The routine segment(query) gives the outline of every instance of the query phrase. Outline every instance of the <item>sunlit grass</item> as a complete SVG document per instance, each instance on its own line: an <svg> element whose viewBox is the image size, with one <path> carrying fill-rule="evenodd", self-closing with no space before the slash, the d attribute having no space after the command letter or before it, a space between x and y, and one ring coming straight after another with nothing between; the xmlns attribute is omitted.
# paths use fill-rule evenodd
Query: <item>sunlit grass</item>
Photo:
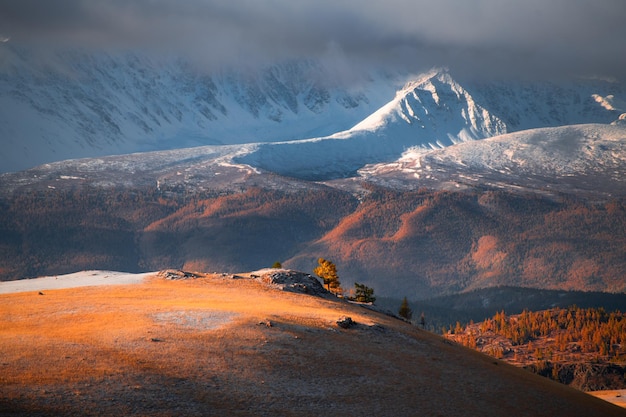
<svg viewBox="0 0 626 417"><path fill-rule="evenodd" d="M170 281L156 277L138 285L81 288L0 295L0 409L16 414L81 415L285 415L301 416L326 415L330 403L336 413L362 415L472 415L489 407L498 407L498 397L515 392L511 400L519 404L543 401L547 414L565 406L563 388L549 385L541 378L506 365L494 366L492 359L455 345L443 343L441 337L418 330L401 321L343 301L278 291L253 280L224 278L218 275L197 279ZM335 320L346 314L359 324L352 330L339 329ZM446 394L453 386L460 394L451 399ZM474 396L473 403L465 404L465 396ZM562 399L551 405L555 395Z"/></svg>
<svg viewBox="0 0 626 417"><path fill-rule="evenodd" d="M336 303L297 294L282 293L249 280L206 279L173 281L154 279L144 285L110 287L106 292L96 287L47 291L44 296L34 292L3 295L0 299L0 350L5 368L0 380L4 383L45 384L57 380L78 381L117 372L125 366L146 366L146 362L138 365L133 357L150 356L150 352L160 352L149 362L154 366L167 368L168 350L179 349L170 342L184 339L188 351L225 351L223 344L232 334L229 328L237 324L238 336L254 344L265 337L252 325L279 317L282 322L302 326L324 328L330 327L340 314ZM364 315L355 315L355 320L370 321ZM181 323L181 317L186 315L191 318ZM251 324L242 327L241 323ZM48 371L52 366L54 373Z"/></svg>

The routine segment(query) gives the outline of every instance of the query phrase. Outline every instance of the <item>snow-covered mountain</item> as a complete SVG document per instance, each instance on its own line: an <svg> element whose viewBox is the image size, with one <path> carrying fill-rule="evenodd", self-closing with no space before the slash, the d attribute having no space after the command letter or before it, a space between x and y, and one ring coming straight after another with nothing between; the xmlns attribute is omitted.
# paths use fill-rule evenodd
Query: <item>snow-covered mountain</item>
<svg viewBox="0 0 626 417"><path fill-rule="evenodd" d="M510 89L498 101L496 91L503 86L494 85L493 90L483 89L480 101L457 82L445 71L433 71L416 79L397 92L395 98L370 116L349 130L326 137L311 140L261 144L252 152L235 160L266 170L302 179L326 180L354 176L363 165L406 160L406 150L413 149L411 154L431 154L425 151L445 148L440 153L452 161L456 157L452 149L448 155L448 146L502 135L518 127L536 126L556 126L577 124L577 120L597 120L618 125L623 123L623 107L617 107L607 102L622 103L613 94L603 97L590 91L603 91L596 80L577 89L573 84L567 89L555 84L541 83L542 91L538 86L519 86L518 90ZM611 164L606 162L608 152L593 154L583 151L582 142L571 137L585 138L585 145L596 149L595 139L608 137L618 145L610 147L617 162L613 165L623 167L624 150L620 140L624 138L619 127L605 129L606 124L582 128L557 129L510 136L500 141L513 149L524 143L529 149L524 155L517 151L520 166L526 164L540 170L547 178L561 172L551 171L546 167L558 167L569 172L586 171L599 164L599 170L610 169ZM488 150L489 145L471 143L459 148L479 153L484 152L485 166L502 164L501 154ZM369 168L361 171L371 176L379 168ZM572 167L568 158L586 162ZM490 111L478 102L489 104L499 112ZM621 84L614 84L615 91L622 93ZM510 172L526 171L515 166ZM406 166L404 161L390 166Z"/></svg>
<svg viewBox="0 0 626 417"><path fill-rule="evenodd" d="M207 145L274 141L323 136L350 128L390 100L405 80L376 73L347 85L339 85L322 63L305 60L286 62L254 71L245 69L216 71L209 74L177 59L161 60L136 54L114 55L71 52L51 54L46 62L38 62L28 50L3 44L0 65L0 172L21 170L39 164L67 159Z"/></svg>
<svg viewBox="0 0 626 417"><path fill-rule="evenodd" d="M0 67L0 172L16 171L44 163L68 159L212 145L289 142L278 145L265 144L256 146L255 152L240 160L260 168L308 179L336 178L351 175L365 164L393 161L408 149L415 147L435 148L529 128L585 123L609 123L625 111L626 88L616 81L582 80L566 83L490 83L460 82L444 69L416 75L371 73L366 76L355 75L349 83L338 79L321 63L307 60L286 62L261 69L204 72L178 59L165 60L133 54L113 55L78 52L51 52L45 62L35 60L30 50L3 43ZM329 151L342 156L332 165L326 162Z"/></svg>
<svg viewBox="0 0 626 417"><path fill-rule="evenodd" d="M411 147L437 149L457 143L499 135L507 131L506 125L497 117L475 102L472 96L445 71L437 70L417 77L397 92L395 98L351 129L324 138L259 145L254 152L238 159L237 161L270 171L298 178L322 180L351 176L365 164L394 160Z"/></svg>
<svg viewBox="0 0 626 417"><path fill-rule="evenodd" d="M211 77L194 74L183 63L172 61L169 67L127 55L124 59L101 56L85 60L70 55L71 75L52 72L17 71L27 64L16 52L0 83L7 90L0 97L7 111L0 113L3 145L0 149L3 167L13 167L25 162L16 155L40 151L43 158L104 154L142 149L179 147L173 150L49 163L28 171L0 177L5 192L25 187L45 188L86 183L93 185L184 187L193 190L233 188L257 174L273 173L301 180L329 181L352 177L402 188L435 187L458 187L468 184L507 184L535 190L548 189L557 182L560 188L611 194L623 188L621 174L626 171L623 85L615 82L592 80L578 84L523 84L461 85L447 70L434 70L414 77L395 92L395 97L363 116L392 89L397 77L372 78L350 93L336 85L312 82L326 70L310 61L294 62L252 74L224 72ZM609 124L570 125L505 134L517 128L538 125L558 125L598 119ZM309 139L278 141L295 135L336 130L344 127L340 132ZM194 140L216 144L193 148Z"/></svg>
<svg viewBox="0 0 626 417"><path fill-rule="evenodd" d="M599 115L609 114L615 122L547 127L506 133L508 112L496 114L445 71L432 71L406 84L385 106L342 132L307 140L206 146L53 162L20 172L0 174L0 202L6 210L0 220L3 277L15 278L99 268L143 271L178 265L194 270L255 268L278 258L303 271L322 254L330 254L346 274L375 286L380 293L432 295L498 285L623 291L623 236L608 232L623 221L622 199L626 196L626 126L618 95L587 98ZM574 215L579 208L562 194L589 198L584 223ZM553 245L564 238L557 231L569 229L568 245ZM535 216L534 213L564 213L568 215ZM440 189L465 191L461 193L439 193ZM520 226L512 234L509 224Z"/></svg>
<svg viewBox="0 0 626 417"><path fill-rule="evenodd" d="M4 210L0 220L0 279L63 273L84 269L144 271L175 266L192 270L251 270L277 258L300 270L308 270L320 255L328 253L347 276L376 287L381 294L426 296L497 285L535 286L539 288L624 291L623 235L612 231L625 221L626 125L586 124L530 130L456 144L440 149L412 148L395 161L366 165L352 177L313 181L278 175L252 164L254 153L271 145L264 144L225 145L61 161L24 171L0 174L0 203ZM362 142L350 138L307 141L325 160L329 166L344 166L362 147ZM292 143L272 144L285 160L301 158L302 148ZM328 146L341 142L351 153L343 154ZM354 166L364 162L353 157ZM438 192L442 189L463 192Z"/></svg>
<svg viewBox="0 0 626 417"><path fill-rule="evenodd" d="M51 63L33 65L27 52L12 48L12 55L0 65L0 182L0 200L5 214L0 217L0 280L96 268L146 271L176 265L196 270L256 268L279 259L303 271L322 254L330 254L347 275L376 285L381 294L425 296L495 285L624 291L623 236L611 233L614 225L623 223L626 163L626 99L624 84L590 79L567 83L476 83L461 81L446 70L434 70L402 80L400 76L373 75L349 86L328 79L328 69L311 60L285 63L254 72L227 71L206 75L179 61L156 61L144 57L73 54L53 56ZM582 223L575 202L588 197ZM34 161L47 163L14 173ZM567 244L553 244L564 241L560 231L568 229ZM582 198L559 198L565 193Z"/></svg>
<svg viewBox="0 0 626 417"><path fill-rule="evenodd" d="M556 192L578 194L591 194L605 197L626 195L626 124L616 123L612 125L592 124L533 129L503 135L469 143L464 143L437 150L426 151L417 148L407 151L401 158L391 163L374 164L359 170L360 178L383 185L407 189L426 187L456 189L471 186L483 186L513 190L521 190L548 193Z"/></svg>
<svg viewBox="0 0 626 417"><path fill-rule="evenodd" d="M339 188L345 188L364 181L400 190L413 190L423 187L452 190L478 186L527 192L585 194L601 198L626 196L626 124L616 123L611 125L591 124L535 129L501 135L481 140L472 140L437 149L414 147L407 150L399 157L388 162L368 163L390 149L400 151L403 146L375 135L345 133L346 137L277 143L212 146L55 162L24 171L0 175L1 192L12 193L20 190L66 188L81 186L104 187L156 187L162 190L185 190L190 193L208 190L237 190L253 185L275 189L297 189L316 185L302 180L314 179Z"/></svg>
<svg viewBox="0 0 626 417"><path fill-rule="evenodd" d="M477 101L496 115L506 124L508 132L512 132L543 127L553 127L577 124L602 123L608 124L617 119L619 115L626 112L626 87L622 81L606 79L581 78L574 82L521 81L461 82Z"/></svg>

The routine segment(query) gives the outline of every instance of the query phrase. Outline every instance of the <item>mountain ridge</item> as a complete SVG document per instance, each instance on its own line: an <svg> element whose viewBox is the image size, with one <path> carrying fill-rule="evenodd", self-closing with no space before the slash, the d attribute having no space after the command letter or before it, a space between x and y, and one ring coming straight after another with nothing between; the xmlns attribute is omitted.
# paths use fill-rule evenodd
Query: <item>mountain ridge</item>
<svg viewBox="0 0 626 417"><path fill-rule="evenodd" d="M364 80L362 85L334 87L329 81L328 70L318 63L304 60L278 64L253 72L235 69L207 74L180 60L157 60L151 57L134 54L118 55L90 54L73 51L50 53L49 63L32 62L29 50L2 44L4 61L0 67L0 135L5 142L0 151L2 171L13 171L44 163L73 158L209 145L284 140L333 133L350 127L392 97L394 87L399 81L376 74L376 82Z"/></svg>
<svg viewBox="0 0 626 417"><path fill-rule="evenodd" d="M119 55L91 54L75 51L49 52L49 62L38 63L27 49L3 43L3 61L0 68L0 132L4 145L0 150L0 166L3 172L19 170L43 163L75 158L199 146L288 141L315 138L339 139L352 135L361 136L362 148L378 148L362 151L368 163L394 159L410 146L437 147L529 128L578 123L607 123L620 117L619 103L626 101L626 90L621 83L597 80L579 80L568 83L481 83L469 80L460 82L444 68L421 74L392 74L374 71L354 75L350 83L337 80L323 64L312 60L288 61L253 70L235 69L206 73L178 59L165 60L134 54ZM388 148L377 160L371 155L382 151L365 137L378 137L389 141ZM354 174L354 166L347 166L344 173L332 173L338 177ZM260 152L272 153L276 148L261 148Z"/></svg>
<svg viewBox="0 0 626 417"><path fill-rule="evenodd" d="M382 296L418 299L488 287L507 285L551 289L623 292L625 266L623 254L626 213L624 197L589 199L570 195L548 195L478 187L455 191L421 188L416 190L394 189L364 182L346 188L295 180L275 175L247 173L231 166L234 171L208 171L202 179L176 175L175 166L172 180L144 185L104 184L96 171L95 182L52 174L32 188L22 183L13 194L0 199L4 215L0 220L0 280L73 272L84 269L112 269L138 272L170 268L204 271L219 270L230 272L258 269L278 260L285 266L302 271L311 270L319 256L333 260L348 288L356 281L373 288ZM120 180L120 173L108 172L111 177ZM203 188L202 183L214 184L214 188ZM32 173L27 172L25 179L32 180Z"/></svg>
<svg viewBox="0 0 626 417"><path fill-rule="evenodd" d="M398 160L388 164L373 164L359 170L361 176L379 184L393 183L394 187L414 188L418 186L428 186L447 189L477 185L539 193L556 194L563 193L572 195L623 196L626 189L622 174L626 168L626 129L620 124L605 125L590 124L525 130L427 152L420 149L413 149L406 152Z"/></svg>
<svg viewBox="0 0 626 417"><path fill-rule="evenodd" d="M298 141L203 147L56 162L21 172L0 174L1 190L6 196L20 189L93 185L127 187L131 186L182 187L189 191L221 188L235 190L251 181L266 185L282 176L282 189L305 186L311 180L342 189L359 189L358 183L363 181L387 187L412 190L422 187L451 190L484 186L491 188L551 195L576 194L607 198L622 196L626 190L621 174L626 168L626 125L617 123L610 125L581 125L535 129L478 140L468 141L438 149L410 148L402 152L401 147L388 146L390 142L369 132L363 136L348 136L344 138L324 138Z"/></svg>

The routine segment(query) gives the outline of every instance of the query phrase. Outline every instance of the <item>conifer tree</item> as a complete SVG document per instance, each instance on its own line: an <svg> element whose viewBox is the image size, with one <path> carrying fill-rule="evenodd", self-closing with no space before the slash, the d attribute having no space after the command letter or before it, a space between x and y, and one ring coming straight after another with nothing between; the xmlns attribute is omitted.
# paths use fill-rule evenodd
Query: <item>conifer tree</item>
<svg viewBox="0 0 626 417"><path fill-rule="evenodd" d="M359 302L368 303L373 303L376 299L373 294L374 294L374 289L366 286L367 285L356 283L355 281L355 300Z"/></svg>
<svg viewBox="0 0 626 417"><path fill-rule="evenodd" d="M411 320L412 316L412 311L409 306L408 301L406 297L404 297L404 298L398 312L399 316L404 318L407 320Z"/></svg>
<svg viewBox="0 0 626 417"><path fill-rule="evenodd" d="M318 265L313 272L322 280L328 291L337 294L341 294L343 291L341 287L335 264L332 262L323 258L318 258Z"/></svg>

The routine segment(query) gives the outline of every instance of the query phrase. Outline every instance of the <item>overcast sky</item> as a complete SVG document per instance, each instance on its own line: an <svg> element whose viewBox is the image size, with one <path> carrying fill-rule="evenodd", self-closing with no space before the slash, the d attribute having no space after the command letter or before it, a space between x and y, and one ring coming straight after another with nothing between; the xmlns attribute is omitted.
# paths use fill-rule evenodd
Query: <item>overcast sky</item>
<svg viewBox="0 0 626 417"><path fill-rule="evenodd" d="M2 44L39 44L47 48L54 46L79 46L99 48L141 49L156 52L183 54L209 67L246 61L251 64L292 57L316 57L340 65L369 65L419 69L435 66L449 66L452 70L491 74L515 72L539 76L575 73L616 76L623 79L626 74L626 0L276 0L0 0L0 40L9 40Z"/></svg>

